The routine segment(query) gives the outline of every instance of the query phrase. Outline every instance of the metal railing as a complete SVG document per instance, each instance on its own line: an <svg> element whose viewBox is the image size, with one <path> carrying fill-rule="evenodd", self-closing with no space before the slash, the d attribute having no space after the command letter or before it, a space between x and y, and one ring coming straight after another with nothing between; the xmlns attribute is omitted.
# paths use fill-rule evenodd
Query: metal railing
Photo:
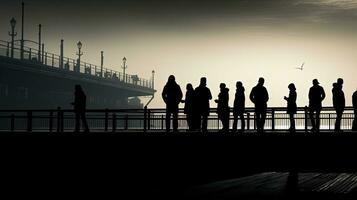
<svg viewBox="0 0 357 200"><path fill-rule="evenodd" d="M165 130L165 109L98 109L86 111L87 120L91 131L98 132L139 131L141 132ZM0 131L12 132L21 131L29 132L33 131L54 132L73 132L75 124L75 118L73 110L61 110L60 108L56 110L0 110ZM286 107L273 107L268 109L265 126L265 130L279 131L288 129L290 125L289 116L286 112ZM335 122L336 115L332 107L323 107L321 114L321 130L333 130ZM295 114L296 129L304 131L308 130L311 126L307 107L299 107L296 116ZM351 130L354 118L353 107L346 107L345 111L342 117L341 126L341 130ZM222 128L221 123L217 116L216 109L211 109L208 119L208 129L213 131ZM254 108L246 108L245 118L246 130L256 130ZM187 130L186 116L181 108L179 111L179 130ZM230 127L232 127L233 121L232 111L230 117ZM240 126L240 120L237 125Z"/></svg>
<svg viewBox="0 0 357 200"><path fill-rule="evenodd" d="M96 65L84 62L78 63L76 59L65 57L64 56L61 63L61 56L53 53L40 51L40 56L38 56L39 50L34 48L30 48L25 46L24 49L24 60L30 61L39 64L44 65L50 68L56 68L67 71L70 71L95 77L99 77L108 80L123 82L124 83L142 87L153 89L152 81L145 79L141 78L136 75L123 74L123 73L110 69L106 68L102 68ZM11 45L10 42L0 40L0 56L8 57L10 58ZM14 46L14 52L13 59L21 59L21 49L20 45L16 44Z"/></svg>

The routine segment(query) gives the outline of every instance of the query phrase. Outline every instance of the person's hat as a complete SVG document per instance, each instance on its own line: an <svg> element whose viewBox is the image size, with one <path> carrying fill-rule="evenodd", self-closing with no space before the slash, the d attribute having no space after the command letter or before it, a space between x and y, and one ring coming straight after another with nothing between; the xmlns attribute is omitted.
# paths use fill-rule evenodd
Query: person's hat
<svg viewBox="0 0 357 200"><path fill-rule="evenodd" d="M320 84L317 79L314 79L313 82L315 84Z"/></svg>

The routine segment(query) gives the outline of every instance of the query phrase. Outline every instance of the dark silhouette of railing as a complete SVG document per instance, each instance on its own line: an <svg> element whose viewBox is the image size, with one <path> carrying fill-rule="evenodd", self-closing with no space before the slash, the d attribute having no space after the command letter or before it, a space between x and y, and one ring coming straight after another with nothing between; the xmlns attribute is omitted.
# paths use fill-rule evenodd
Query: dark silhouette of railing
<svg viewBox="0 0 357 200"><path fill-rule="evenodd" d="M94 110L87 110L86 114L90 130L93 132L109 132L132 131L137 131L141 132L166 130L165 123L165 109L98 109ZM73 132L75 125L75 118L73 110L63 110L59 108L56 110L0 110L0 131L12 132L21 131L30 132L35 131L42 132ZM289 118L285 107L272 107L268 109L266 122L264 130L277 131L287 130L290 125ZM323 107L321 114L321 130L334 130L334 127L336 115L332 107ZM295 118L297 131L307 131L311 126L307 107L299 107ZM354 116L352 107L346 107L345 111L342 118L341 130L351 130ZM245 118L246 124L246 130L254 131L256 128L254 108L246 108ZM216 114L216 109L211 109L208 121L208 130L215 131L223 127L222 126ZM185 115L181 108L179 111L179 124L178 129L184 131L188 129ZM232 111L230 117L230 128L232 127L233 121Z"/></svg>
<svg viewBox="0 0 357 200"><path fill-rule="evenodd" d="M40 51L40 56L38 55L39 53L38 49L31 48L24 46L24 60L30 61L35 63L44 65L48 67L61 69L62 70L70 71L95 77L99 77L106 80L110 80L117 81L129 84L143 87L153 89L153 85L151 80L140 78L136 75L132 75L126 74L123 77L123 73L113 70L105 68L101 71L101 67L96 65L84 62L78 63L76 59L65 57L64 56L61 65L61 56L53 53L45 52ZM11 48L9 42L0 40L0 56L8 57L11 58L10 54ZM13 59L21 59L21 46L14 44L14 52Z"/></svg>

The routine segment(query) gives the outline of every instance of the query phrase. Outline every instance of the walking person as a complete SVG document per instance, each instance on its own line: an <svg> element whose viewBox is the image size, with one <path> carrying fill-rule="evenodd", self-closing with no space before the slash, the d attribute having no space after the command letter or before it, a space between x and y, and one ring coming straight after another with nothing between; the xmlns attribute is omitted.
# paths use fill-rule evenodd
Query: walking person
<svg viewBox="0 0 357 200"><path fill-rule="evenodd" d="M233 127L232 131L234 134L237 130L238 122L238 117L240 118L241 122L241 132L244 132L245 128L245 121L244 117L245 107L245 96L244 91L245 93L245 89L243 86L242 82L238 81L237 83L236 81L236 90L234 103L233 112L234 119L233 123Z"/></svg>
<svg viewBox="0 0 357 200"><path fill-rule="evenodd" d="M288 87L289 89L289 95L288 97L284 96L284 98L287 102L287 114L289 114L290 122L290 126L289 130L291 133L295 132L295 120L294 115L296 114L297 110L297 106L296 102L297 98L296 88L294 84L292 83L290 83Z"/></svg>
<svg viewBox="0 0 357 200"><path fill-rule="evenodd" d="M170 125L171 113L173 117L172 116L173 131L176 132L178 131L178 117L179 103L181 102L183 94L182 93L180 86L176 83L174 75L170 75L166 84L164 87L162 94L162 98L166 105L166 132L170 132Z"/></svg>
<svg viewBox="0 0 357 200"><path fill-rule="evenodd" d="M343 90L342 91L343 85L343 79L341 78L339 78L336 83L333 84L332 95L333 93L333 106L336 112L335 131L336 132L341 132L341 121L342 117L345 107L345 96Z"/></svg>
<svg viewBox="0 0 357 200"><path fill-rule="evenodd" d="M88 133L89 131L88 122L87 124L86 116L85 111L86 113L86 96L81 86L79 85L75 85L74 100L75 101L71 104L74 106L75 118L75 132L78 133L80 132L80 121L82 121L84 126L85 132Z"/></svg>
<svg viewBox="0 0 357 200"><path fill-rule="evenodd" d="M322 107L322 102L325 98L326 97L324 89L319 84L318 80L314 78L313 82L313 86L310 88L309 93L309 114L311 121L312 127L311 131L313 132L317 132L318 133L320 129L320 114ZM316 113L316 122L314 118L314 117L314 113Z"/></svg>
<svg viewBox="0 0 357 200"><path fill-rule="evenodd" d="M354 118L352 127L352 131L357 131L357 90L353 93L352 100L354 111Z"/></svg>
<svg viewBox="0 0 357 200"><path fill-rule="evenodd" d="M250 94L250 99L255 105L256 122L257 126L257 132L264 132L264 128L267 110L267 103L269 99L269 96L264 84L265 81L263 77L259 78L258 84L254 87L253 88Z"/></svg>
<svg viewBox="0 0 357 200"><path fill-rule="evenodd" d="M186 113L186 118L188 126L188 130L191 131L195 130L194 129L194 107L195 95L193 87L191 83L189 83L186 85L186 89L185 100L180 101L183 103L185 103L184 110L185 115Z"/></svg>
<svg viewBox="0 0 357 200"><path fill-rule="evenodd" d="M210 110L210 105L209 101L212 99L212 95L210 89L206 87L207 81L206 77L202 77L200 81L200 85L195 89L195 93L197 110L197 129L203 132L207 132L207 123Z"/></svg>
<svg viewBox="0 0 357 200"><path fill-rule="evenodd" d="M229 105L229 90L230 89L226 88L226 84L222 83L220 85L220 92L217 99L215 101L217 104L217 111L218 117L221 121L223 126L223 128L219 131L228 133L229 129L229 119L230 109L228 103Z"/></svg>

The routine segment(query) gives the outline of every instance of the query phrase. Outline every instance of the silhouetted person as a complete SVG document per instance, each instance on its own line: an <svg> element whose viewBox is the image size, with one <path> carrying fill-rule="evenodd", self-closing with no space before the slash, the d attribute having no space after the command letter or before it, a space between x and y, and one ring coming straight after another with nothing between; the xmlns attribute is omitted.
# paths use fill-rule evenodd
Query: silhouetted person
<svg viewBox="0 0 357 200"><path fill-rule="evenodd" d="M75 118L75 132L80 132L80 120L82 120L85 130L85 132L89 132L89 130L86 118L86 113L85 115L86 109L86 96L83 90L80 85L75 85L74 102L71 104L74 106Z"/></svg>
<svg viewBox="0 0 357 200"><path fill-rule="evenodd" d="M170 123L171 113L173 116L173 131L176 132L178 127L178 117L179 103L181 102L182 96L183 95L180 86L176 83L174 75L170 75L166 84L163 89L162 96L163 99L166 104L166 131L169 132L170 130Z"/></svg>
<svg viewBox="0 0 357 200"><path fill-rule="evenodd" d="M263 132L264 128L265 121L266 117L267 109L267 103L269 99L269 97L268 93L266 89L263 85L264 85L264 78L259 78L258 84L254 87L253 88L250 94L250 99L255 105L256 122L257 126L257 131L259 132Z"/></svg>
<svg viewBox="0 0 357 200"><path fill-rule="evenodd" d="M194 130L194 107L195 95L193 87L191 83L189 83L186 85L186 89L185 100L181 101L184 103L185 103L184 110L184 114L185 112L186 116L188 127L190 131Z"/></svg>
<svg viewBox="0 0 357 200"><path fill-rule="evenodd" d="M323 87L320 86L318 80L316 79L313 80L313 85L310 89L309 94L309 113L312 125L312 131L315 132L319 132L320 128L320 114L322 107L322 102L325 98L326 95L325 94ZM316 122L314 118L314 113L316 112Z"/></svg>
<svg viewBox="0 0 357 200"><path fill-rule="evenodd" d="M241 132L243 132L245 128L244 111L245 113L245 96L244 91L245 93L245 88L243 87L242 82L238 81L236 84L236 90L234 103L233 112L234 119L233 124L233 132L236 132L238 123L238 117L240 118L241 122Z"/></svg>
<svg viewBox="0 0 357 200"><path fill-rule="evenodd" d="M297 96L295 85L292 83L290 83L288 87L289 89L289 96L287 97L285 96L284 98L287 102L287 114L289 114L290 120L290 126L289 131L291 132L295 132L295 123L294 114L296 114L297 110L297 106L296 102Z"/></svg>
<svg viewBox="0 0 357 200"><path fill-rule="evenodd" d="M357 90L353 93L352 100L354 111L354 118L352 127L352 131L357 131Z"/></svg>
<svg viewBox="0 0 357 200"><path fill-rule="evenodd" d="M207 132L207 122L210 110L210 106L209 102L212 98L211 92L210 92L209 88L206 87L206 83L207 81L205 77L202 77L200 81L200 85L195 89L196 102L197 110L197 126L198 130L202 130L202 132Z"/></svg>
<svg viewBox="0 0 357 200"><path fill-rule="evenodd" d="M217 110L218 118L221 120L223 127L221 131L229 132L229 117L230 111L228 103L229 103L229 90L224 83L221 83L220 86L220 92L218 96L218 99L214 101L217 103Z"/></svg>
<svg viewBox="0 0 357 200"><path fill-rule="evenodd" d="M337 132L341 131L340 126L341 128L341 121L342 117L345 107L345 96L343 90L342 91L343 85L343 79L341 78L339 78L336 83L333 84L333 90L332 88L333 98L333 106L336 112L335 131Z"/></svg>

